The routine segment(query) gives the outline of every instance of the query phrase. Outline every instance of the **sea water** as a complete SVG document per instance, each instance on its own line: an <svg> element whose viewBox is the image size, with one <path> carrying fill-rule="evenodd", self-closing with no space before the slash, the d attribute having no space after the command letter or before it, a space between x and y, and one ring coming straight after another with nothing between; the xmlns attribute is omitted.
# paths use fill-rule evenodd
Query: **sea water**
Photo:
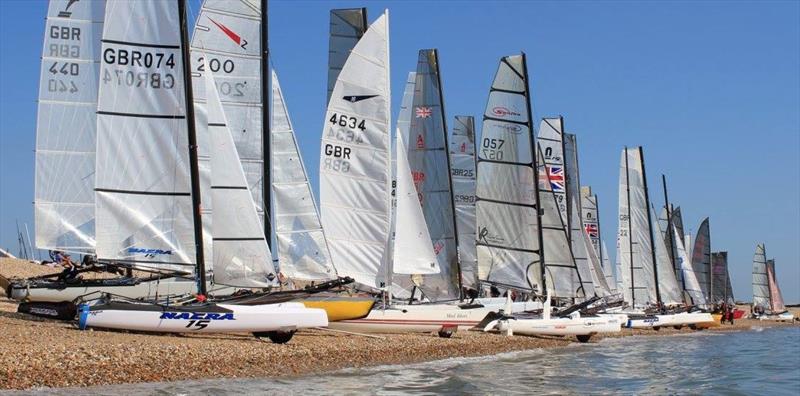
<svg viewBox="0 0 800 396"><path fill-rule="evenodd" d="M725 333L703 332L656 337L640 336L602 340L596 343L576 344L561 348L524 351L477 358L457 358L426 363L343 370L323 375L277 379L241 379L122 385L77 389L36 390L33 394L92 394L137 396L141 395L254 394L309 395L337 394L416 395L439 394L641 394L800 395L800 327L756 329L748 331Z"/></svg>

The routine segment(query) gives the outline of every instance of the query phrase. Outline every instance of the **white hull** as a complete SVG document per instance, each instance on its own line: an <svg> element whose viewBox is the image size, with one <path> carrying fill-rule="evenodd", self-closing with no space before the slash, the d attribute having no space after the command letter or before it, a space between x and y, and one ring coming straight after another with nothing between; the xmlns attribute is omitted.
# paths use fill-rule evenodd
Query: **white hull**
<svg viewBox="0 0 800 396"><path fill-rule="evenodd" d="M790 321L790 322L794 320L794 315L788 312L785 312L780 314L767 314L756 316L754 317L759 320L784 321Z"/></svg>
<svg viewBox="0 0 800 396"><path fill-rule="evenodd" d="M506 299L502 299L487 299L482 301L487 303L483 307L464 309L455 304L394 305L388 309L374 308L367 317L361 319L340 321L330 323L330 328L339 330L366 333L420 333L447 330L452 331L456 329L466 331L473 327L485 318L488 313L497 311L504 308ZM512 311L519 312L542 306L537 302L517 302L512 304Z"/></svg>
<svg viewBox="0 0 800 396"><path fill-rule="evenodd" d="M613 333L620 332L623 323L617 315L605 315L603 316L564 318L540 318L500 320L493 328L485 329L483 331L491 331L493 330L506 333L510 332L515 335L526 335L530 336L541 335L591 335L599 333Z"/></svg>
<svg viewBox="0 0 800 396"><path fill-rule="evenodd" d="M640 329L692 325L713 322L713 318L710 313L697 312L689 313L683 312L683 313L660 315L650 315L644 318L630 318L625 327L630 328Z"/></svg>
<svg viewBox="0 0 800 396"><path fill-rule="evenodd" d="M156 281L146 281L133 285L113 285L91 286L72 285L61 289L42 287L12 287L10 298L18 301L41 302L63 302L72 301L81 296L93 293L105 292L133 299L143 298L150 299L159 296L188 294L196 292L196 283L191 280L177 280L173 278ZM235 289L224 287L229 291L225 292L214 290L222 294L231 294Z"/></svg>
<svg viewBox="0 0 800 396"><path fill-rule="evenodd" d="M323 327L328 325L327 315L323 309L305 308L302 303L288 303L253 306L245 306L218 304L209 304L198 306L196 310L184 309L154 309L152 305L118 304L113 303L93 307L81 305L79 325L82 329L89 327L156 332L187 333L215 333L248 332L291 331L302 328Z"/></svg>

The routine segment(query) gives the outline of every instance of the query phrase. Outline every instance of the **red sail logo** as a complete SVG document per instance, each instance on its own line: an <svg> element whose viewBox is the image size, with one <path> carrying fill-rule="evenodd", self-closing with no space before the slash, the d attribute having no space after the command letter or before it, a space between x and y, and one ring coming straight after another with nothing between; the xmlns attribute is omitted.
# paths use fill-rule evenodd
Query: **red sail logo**
<svg viewBox="0 0 800 396"><path fill-rule="evenodd" d="M248 42L230 29L226 26L222 24L217 22L210 18L207 18L215 25L224 33L234 42L242 48L247 50L246 46Z"/></svg>
<svg viewBox="0 0 800 396"><path fill-rule="evenodd" d="M503 117L510 116L521 116L521 114L517 112L511 110L505 107L501 106L497 106L492 109L492 113L497 116Z"/></svg>

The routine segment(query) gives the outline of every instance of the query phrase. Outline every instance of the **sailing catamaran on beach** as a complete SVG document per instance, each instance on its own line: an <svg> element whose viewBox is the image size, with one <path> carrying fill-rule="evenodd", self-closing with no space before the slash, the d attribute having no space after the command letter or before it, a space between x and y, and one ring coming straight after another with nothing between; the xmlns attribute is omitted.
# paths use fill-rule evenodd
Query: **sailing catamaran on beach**
<svg viewBox="0 0 800 396"><path fill-rule="evenodd" d="M776 279L774 259L766 260L765 244L758 244L756 249L753 260L752 282L753 288L753 306L751 316L757 319L762 320L793 321L794 317L786 308L784 304L782 295Z"/></svg>

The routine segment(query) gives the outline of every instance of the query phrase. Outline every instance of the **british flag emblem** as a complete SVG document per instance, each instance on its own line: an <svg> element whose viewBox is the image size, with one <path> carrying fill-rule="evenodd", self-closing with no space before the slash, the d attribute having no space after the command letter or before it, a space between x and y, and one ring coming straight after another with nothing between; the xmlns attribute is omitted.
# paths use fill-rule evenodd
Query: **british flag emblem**
<svg viewBox="0 0 800 396"><path fill-rule="evenodd" d="M598 226L597 224L590 223L585 225L585 229L588 236L592 238L597 238L599 237L599 233Z"/></svg>
<svg viewBox="0 0 800 396"><path fill-rule="evenodd" d="M559 166L547 166L550 185L554 192L561 192L565 191L565 178L563 168Z"/></svg>
<svg viewBox="0 0 800 396"><path fill-rule="evenodd" d="M415 110L416 118L428 118L432 115L432 111L430 107L417 107Z"/></svg>

